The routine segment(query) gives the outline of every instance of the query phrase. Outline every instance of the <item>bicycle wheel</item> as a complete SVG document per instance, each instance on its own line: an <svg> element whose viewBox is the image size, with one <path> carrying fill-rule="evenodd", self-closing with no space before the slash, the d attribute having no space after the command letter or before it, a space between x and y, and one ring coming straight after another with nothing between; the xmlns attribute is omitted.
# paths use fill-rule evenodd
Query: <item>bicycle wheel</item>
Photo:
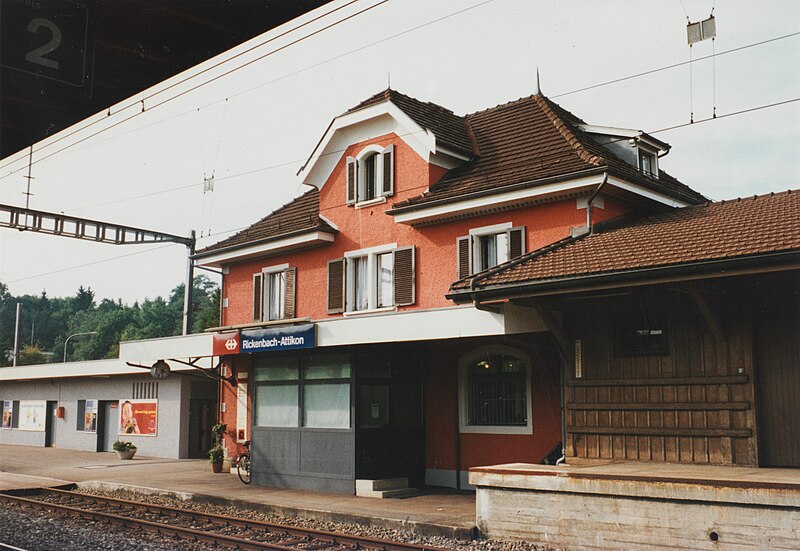
<svg viewBox="0 0 800 551"><path fill-rule="evenodd" d="M249 454L244 454L239 457L237 464L237 472L238 476L243 483L248 484L250 483L251 479L250 462L250 458Z"/></svg>

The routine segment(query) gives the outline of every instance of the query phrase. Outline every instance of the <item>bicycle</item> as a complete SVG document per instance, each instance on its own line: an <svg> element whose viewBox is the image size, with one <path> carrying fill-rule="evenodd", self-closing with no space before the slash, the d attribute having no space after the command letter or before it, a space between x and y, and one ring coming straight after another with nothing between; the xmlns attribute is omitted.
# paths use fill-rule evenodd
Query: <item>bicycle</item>
<svg viewBox="0 0 800 551"><path fill-rule="evenodd" d="M245 484L250 484L251 480L250 444L250 440L246 440L243 444L247 450L246 452L240 455L237 459L237 473L240 480Z"/></svg>

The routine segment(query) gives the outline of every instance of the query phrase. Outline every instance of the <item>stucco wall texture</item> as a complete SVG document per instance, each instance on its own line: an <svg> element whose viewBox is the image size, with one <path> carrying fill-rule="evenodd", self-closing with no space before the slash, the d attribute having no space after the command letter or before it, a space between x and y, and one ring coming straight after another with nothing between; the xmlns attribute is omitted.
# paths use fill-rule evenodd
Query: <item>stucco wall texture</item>
<svg viewBox="0 0 800 551"><path fill-rule="evenodd" d="M320 213L339 227L334 243L310 250L288 253L232 265L225 279L224 292L229 301L228 307L223 309L222 325L232 325L252 322L252 276L266 267L287 264L297 268L296 315L317 320L332 317L327 314L327 261L343 257L345 252L393 243L400 247L415 245L416 263L416 303L399 310L439 308L453 305L445 296L451 283L457 279L456 239L475 228L510 222L514 226L524 226L526 230L526 251L534 250L568 236L570 228L586 224L586 210L577 208L576 199L569 199L417 228L395 222L392 216L385 213L393 203L418 195L445 174L445 169L429 164L395 134L348 146L320 193ZM382 146L395 145L395 194L385 203L357 209L346 204L345 170L347 156L356 156L364 147L374 144ZM606 197L604 208L594 211L597 222L625 213L626 207Z"/></svg>

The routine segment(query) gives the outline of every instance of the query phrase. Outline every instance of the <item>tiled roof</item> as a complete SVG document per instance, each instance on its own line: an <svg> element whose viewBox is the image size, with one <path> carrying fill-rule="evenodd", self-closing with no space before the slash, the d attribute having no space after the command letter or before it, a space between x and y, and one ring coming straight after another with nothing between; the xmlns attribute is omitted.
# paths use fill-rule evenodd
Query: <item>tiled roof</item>
<svg viewBox="0 0 800 551"><path fill-rule="evenodd" d="M387 89L365 100L346 112L351 113L375 105L389 101L398 107L420 126L432 132L442 144L456 150L471 154L475 153L473 144L464 118L443 107L433 103L421 101L391 89Z"/></svg>
<svg viewBox="0 0 800 551"><path fill-rule="evenodd" d="M566 239L559 243L527 254L506 264L454 283L451 287L452 291L467 290L473 282L476 289L496 288L509 285L532 284L587 275L602 275L711 261L726 260L773 253L800 251L800 190L692 206L636 218L624 217L599 226L596 233L573 240Z"/></svg>
<svg viewBox="0 0 800 551"><path fill-rule="evenodd" d="M620 159L578 127L583 121L542 95L537 94L486 110L467 115L465 119L476 141L479 157L450 171L424 194L395 204L394 209L418 208L434 201L451 199L469 194L490 191L501 191L504 186L569 175L588 170L605 168L626 178L634 180L651 189L695 204L707 199L662 171L657 179L645 176L634 167Z"/></svg>
<svg viewBox="0 0 800 551"><path fill-rule="evenodd" d="M223 250L281 238L299 232L315 230L330 232L337 231L319 217L319 190L314 188L273 212L259 221L232 236L198 251L197 255L201 256Z"/></svg>

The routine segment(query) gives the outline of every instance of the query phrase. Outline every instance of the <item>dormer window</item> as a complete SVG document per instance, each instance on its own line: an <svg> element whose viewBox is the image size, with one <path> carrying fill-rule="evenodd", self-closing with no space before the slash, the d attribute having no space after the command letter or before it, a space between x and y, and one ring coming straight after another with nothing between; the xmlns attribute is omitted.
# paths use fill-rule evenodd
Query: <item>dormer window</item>
<svg viewBox="0 0 800 551"><path fill-rule="evenodd" d="M390 145L385 148L373 145L367 147L356 157L348 157L346 170L347 188L347 204L354 204L358 206L382 199L394 194L394 146Z"/></svg>
<svg viewBox="0 0 800 551"><path fill-rule="evenodd" d="M657 177L657 172L656 155L640 148L639 151L639 166L642 173L647 176L655 178Z"/></svg>

